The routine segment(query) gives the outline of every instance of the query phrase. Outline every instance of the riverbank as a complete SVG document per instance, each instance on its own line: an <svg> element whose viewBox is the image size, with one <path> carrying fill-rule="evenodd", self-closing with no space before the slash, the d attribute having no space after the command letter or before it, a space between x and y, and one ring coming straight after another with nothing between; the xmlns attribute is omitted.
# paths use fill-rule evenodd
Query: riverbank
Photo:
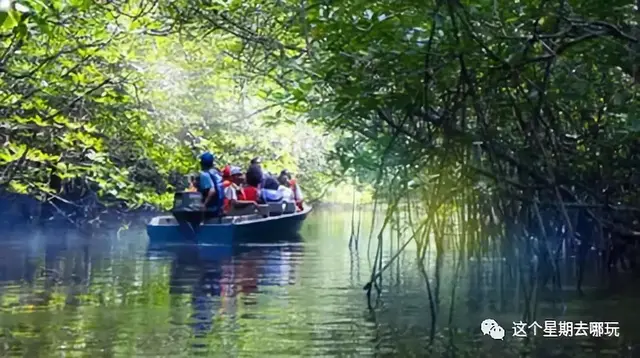
<svg viewBox="0 0 640 358"><path fill-rule="evenodd" d="M147 205L135 210L129 210L117 205L109 206L103 204L94 198L86 198L82 201L73 203L64 201L64 199L42 202L28 195L6 192L0 194L0 228L9 229L27 225L63 225L75 227L101 227L117 225L124 222L142 222L163 211L152 206Z"/></svg>
<svg viewBox="0 0 640 358"><path fill-rule="evenodd" d="M0 194L0 227L11 227L29 224L58 223L80 226L95 226L99 227L107 222L134 220L138 221L140 217L147 218L167 211L149 204L137 209L127 209L124 204L114 203L105 204L93 193L73 202L60 198L54 198L44 203L29 195L5 191ZM312 198L310 204L317 208L330 210L351 211L355 204L357 210L373 210L372 196L370 190L366 189L360 192L354 186L347 184L342 184L326 191L321 198Z"/></svg>

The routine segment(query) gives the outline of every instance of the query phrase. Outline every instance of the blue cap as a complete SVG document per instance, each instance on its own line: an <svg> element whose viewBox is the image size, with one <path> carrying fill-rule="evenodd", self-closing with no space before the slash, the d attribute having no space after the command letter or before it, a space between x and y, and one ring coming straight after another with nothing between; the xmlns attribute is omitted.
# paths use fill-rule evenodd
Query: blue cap
<svg viewBox="0 0 640 358"><path fill-rule="evenodd" d="M202 165L206 165L209 166L213 165L215 158L215 156L211 153L207 151L208 152L204 152L200 157L200 161Z"/></svg>

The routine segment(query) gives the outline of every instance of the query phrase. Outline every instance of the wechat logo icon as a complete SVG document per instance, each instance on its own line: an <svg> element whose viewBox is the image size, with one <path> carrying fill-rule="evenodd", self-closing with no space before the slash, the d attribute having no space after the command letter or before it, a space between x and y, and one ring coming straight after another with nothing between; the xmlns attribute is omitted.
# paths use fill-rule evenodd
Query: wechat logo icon
<svg viewBox="0 0 640 358"><path fill-rule="evenodd" d="M484 319L481 324L481 330L484 335L488 335L495 340L503 340L505 333L504 329L493 319Z"/></svg>

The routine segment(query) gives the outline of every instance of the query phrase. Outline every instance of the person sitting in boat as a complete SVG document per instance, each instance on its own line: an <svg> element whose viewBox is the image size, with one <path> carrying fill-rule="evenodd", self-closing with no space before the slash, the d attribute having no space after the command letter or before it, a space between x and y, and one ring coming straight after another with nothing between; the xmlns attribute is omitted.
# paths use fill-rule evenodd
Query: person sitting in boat
<svg viewBox="0 0 640 358"><path fill-rule="evenodd" d="M196 192L198 191L197 186L197 181L195 175L189 175L187 178L188 184L188 188L185 190L188 192Z"/></svg>
<svg viewBox="0 0 640 358"><path fill-rule="evenodd" d="M280 177L287 178L289 183L289 187L292 191L294 200L299 210L303 210L303 203L304 197L302 193L301 189L296 180L288 170L285 169L280 172Z"/></svg>
<svg viewBox="0 0 640 358"><path fill-rule="evenodd" d="M270 177L275 177L272 174L262 169L262 160L260 157L256 157L251 160L250 165L247 171L247 184L258 187L264 187L265 181Z"/></svg>
<svg viewBox="0 0 640 358"><path fill-rule="evenodd" d="M223 169L221 173L223 182L223 187L225 188L229 187L232 183L231 171L231 167L228 163Z"/></svg>
<svg viewBox="0 0 640 358"><path fill-rule="evenodd" d="M246 183L250 186L255 187L259 187L263 180L264 175L261 166L261 158L257 157L252 159L246 173Z"/></svg>
<svg viewBox="0 0 640 358"><path fill-rule="evenodd" d="M283 202L283 198L282 194L278 191L279 185L276 179L270 176L264 178L263 182L260 187L259 194L258 202L263 204L274 203L279 203Z"/></svg>
<svg viewBox="0 0 640 358"><path fill-rule="evenodd" d="M279 184L278 191L282 194L283 198L284 201L289 202L295 202L293 191L290 189L290 185L289 180L287 176L282 174L277 178Z"/></svg>
<svg viewBox="0 0 640 358"><path fill-rule="evenodd" d="M225 188L225 213L229 214L230 213L237 209L239 210L247 208L249 206L257 207L257 203L256 200L248 200L245 195L244 189L242 186L244 180L242 170L237 167L231 167L230 170L231 181L230 185Z"/></svg>
<svg viewBox="0 0 640 358"><path fill-rule="evenodd" d="M262 179L263 173L260 164L260 158L253 158L246 172L245 177L245 183L244 190L246 199L256 201L258 200L259 189Z"/></svg>
<svg viewBox="0 0 640 358"><path fill-rule="evenodd" d="M259 187L246 184L246 180L245 179L245 183L242 187L244 195L245 200L253 201L257 202L258 201L259 193Z"/></svg>
<svg viewBox="0 0 640 358"><path fill-rule="evenodd" d="M203 202L202 209L205 214L205 218L216 217L221 216L224 202L224 192L222 179L218 171L214 168L215 156L209 152L205 152L200 157L201 171L199 175L198 186L198 191L203 195Z"/></svg>

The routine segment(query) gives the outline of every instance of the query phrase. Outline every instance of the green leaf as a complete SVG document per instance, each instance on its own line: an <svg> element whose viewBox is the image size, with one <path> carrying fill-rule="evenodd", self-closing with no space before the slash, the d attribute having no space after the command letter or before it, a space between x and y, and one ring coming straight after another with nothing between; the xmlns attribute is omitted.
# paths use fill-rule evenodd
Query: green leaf
<svg viewBox="0 0 640 358"><path fill-rule="evenodd" d="M82 10L87 10L91 4L91 0L69 0L69 4L73 7L74 7L78 8Z"/></svg>
<svg viewBox="0 0 640 358"><path fill-rule="evenodd" d="M36 23L41 32L49 36L53 35L52 34L51 29L47 21L43 18L39 17L35 17L34 20Z"/></svg>
<svg viewBox="0 0 640 358"><path fill-rule="evenodd" d="M12 30L18 23L16 16L17 15L15 11L11 11L4 13L0 13L0 23L1 21L0 29L6 31Z"/></svg>
<svg viewBox="0 0 640 358"><path fill-rule="evenodd" d="M27 34L27 27L25 23L23 22L22 22L16 27L15 27L14 31L16 34L18 39L20 39L24 38Z"/></svg>

